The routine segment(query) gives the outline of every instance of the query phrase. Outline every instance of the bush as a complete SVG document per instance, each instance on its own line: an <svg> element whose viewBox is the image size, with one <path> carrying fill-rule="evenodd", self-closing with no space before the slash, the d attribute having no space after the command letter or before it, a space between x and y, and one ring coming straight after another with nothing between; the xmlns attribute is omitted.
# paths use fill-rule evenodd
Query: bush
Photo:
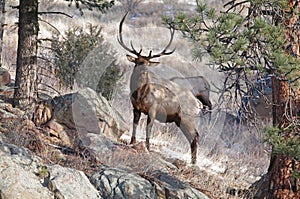
<svg viewBox="0 0 300 199"><path fill-rule="evenodd" d="M65 38L58 34L53 36L51 44L51 48L55 57L54 61L57 68L57 76L63 85L72 89L75 83L80 87L89 87L100 93L108 99L111 99L116 83L120 77L120 70L116 63L115 53L107 43L105 43L99 27L90 25L88 31L86 32L80 27L74 27L65 32Z"/></svg>

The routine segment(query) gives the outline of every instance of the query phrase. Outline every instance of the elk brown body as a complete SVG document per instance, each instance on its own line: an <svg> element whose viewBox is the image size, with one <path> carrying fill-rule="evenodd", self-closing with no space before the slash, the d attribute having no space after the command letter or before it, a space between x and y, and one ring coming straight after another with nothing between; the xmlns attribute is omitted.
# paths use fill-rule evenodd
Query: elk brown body
<svg viewBox="0 0 300 199"><path fill-rule="evenodd" d="M207 107L211 112L212 108L212 104L209 98L210 98L210 85L208 81L202 76L192 76L190 77L174 77L170 79L172 81L184 87L189 89L197 99L201 101L205 109Z"/></svg>
<svg viewBox="0 0 300 199"><path fill-rule="evenodd" d="M136 129L140 119L141 113L147 114L146 141L146 146L149 151L150 147L150 143L149 140L152 127L155 119L161 122L174 122L181 130L187 139L191 147L191 157L193 165L196 162L197 156L198 132L195 128L196 119L194 118L199 114L200 108L200 103L194 96L191 91L188 90L169 80L161 78L150 70L148 68L159 63L151 61L151 59L160 57L160 56L172 54L175 50L167 52L168 49L172 42L174 34L174 30L170 28L171 38L168 44L161 53L152 55L152 51L146 56L141 55L142 50L136 51L131 42L131 49L124 44L122 36L122 25L127 15L127 13L121 21L119 27L119 34L118 41L123 48L137 57L127 55L128 60L136 64L135 65L130 80L131 101L133 106L133 130L130 144L136 143Z"/></svg>

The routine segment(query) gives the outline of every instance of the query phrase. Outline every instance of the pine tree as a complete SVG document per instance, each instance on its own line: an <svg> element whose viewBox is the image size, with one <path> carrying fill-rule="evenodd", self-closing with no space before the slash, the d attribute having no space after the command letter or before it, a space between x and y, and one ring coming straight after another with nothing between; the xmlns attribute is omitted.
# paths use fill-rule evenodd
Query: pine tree
<svg viewBox="0 0 300 199"><path fill-rule="evenodd" d="M266 131L267 138L273 147L270 165L268 172L269 191L265 194L270 198L300 198L299 177L300 170L299 166L300 154L300 149L299 126L297 106L299 99L298 95L299 91L299 62L300 56L299 49L300 21L299 17L300 5L299 1L293 0L284 0L272 1L260 0L238 1L232 0L225 4L226 12L219 12L214 9L210 9L206 4L201 4L197 0L197 12L193 17L183 13L178 14L174 20L167 18L165 19L166 23L182 32L184 36L194 41L195 47L193 51L195 58L200 58L204 55L209 54L211 59L211 64L226 75L223 90L234 93L235 99L251 90L253 84L250 78L254 73L259 77L272 76L273 110L273 127ZM246 85L244 88L242 84Z"/></svg>
<svg viewBox="0 0 300 199"><path fill-rule="evenodd" d="M20 3L18 7L19 11L19 21L17 58L16 74L15 83L14 101L14 105L19 107L26 111L28 116L31 117L32 112L34 111L38 96L37 77L37 62L38 40L39 25L38 22L38 11L39 9L38 4L38 0L20 0ZM82 12L82 6L91 9L97 9L103 12L114 4L114 1L96 0L67 0L71 4L69 5L75 4L76 8Z"/></svg>

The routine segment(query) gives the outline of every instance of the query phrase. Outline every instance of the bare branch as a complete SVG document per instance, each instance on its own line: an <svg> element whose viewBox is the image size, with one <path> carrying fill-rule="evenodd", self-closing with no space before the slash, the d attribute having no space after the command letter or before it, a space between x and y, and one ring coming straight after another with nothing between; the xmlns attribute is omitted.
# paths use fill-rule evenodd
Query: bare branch
<svg viewBox="0 0 300 199"><path fill-rule="evenodd" d="M48 22L40 18L39 17L39 21L43 22L50 26L55 30L61 35L63 36L61 33L55 26ZM65 39L64 36L63 38Z"/></svg>
<svg viewBox="0 0 300 199"><path fill-rule="evenodd" d="M66 16L70 18L74 18L70 15L62 12L38 12L39 15L43 15L52 14L62 15Z"/></svg>

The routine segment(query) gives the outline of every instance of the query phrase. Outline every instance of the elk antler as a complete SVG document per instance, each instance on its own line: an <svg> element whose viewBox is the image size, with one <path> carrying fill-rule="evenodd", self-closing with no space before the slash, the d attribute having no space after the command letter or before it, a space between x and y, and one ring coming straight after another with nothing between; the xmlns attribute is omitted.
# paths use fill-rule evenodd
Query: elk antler
<svg viewBox="0 0 300 199"><path fill-rule="evenodd" d="M118 41L121 46L126 50L135 55L139 57L140 56L141 56L142 49L141 48L139 52L135 50L135 48L133 46L132 41L130 42L131 48L128 47L124 44L122 34L122 26L125 19L128 13L129 12L127 12L122 19L119 25L119 32ZM169 42L165 48L164 47L163 51L158 54L152 55L152 50L150 51L148 56L147 59L150 60L150 59L159 57L163 55L168 55L172 54L175 50L176 49L175 47L172 51L168 52L167 51L171 44L172 43L175 31L175 29L171 28L170 29L171 37Z"/></svg>
<svg viewBox="0 0 300 199"><path fill-rule="evenodd" d="M137 56L141 56L140 55L142 51L142 48L138 53L134 48L132 42L131 43L131 48L128 47L124 44L122 34L122 26L125 19L128 13L129 12L127 12L122 19L119 26L119 34L118 41L119 43L124 49Z"/></svg>
<svg viewBox="0 0 300 199"><path fill-rule="evenodd" d="M151 56L152 51L150 51L148 58L150 59L159 57L163 55L168 55L172 54L175 50L177 48L175 48L171 51L170 52L166 52L170 46L172 42L174 36L175 30L176 29L170 28L171 37L169 42L166 47L162 50L163 51L158 54L152 55Z"/></svg>

